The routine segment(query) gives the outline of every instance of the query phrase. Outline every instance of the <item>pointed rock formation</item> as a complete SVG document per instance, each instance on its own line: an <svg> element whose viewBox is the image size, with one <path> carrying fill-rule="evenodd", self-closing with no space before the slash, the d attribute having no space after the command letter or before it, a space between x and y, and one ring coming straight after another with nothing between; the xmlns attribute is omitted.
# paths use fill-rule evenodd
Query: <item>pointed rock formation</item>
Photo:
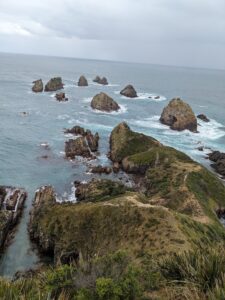
<svg viewBox="0 0 225 300"><path fill-rule="evenodd" d="M102 93L95 95L91 102L91 107L94 109L102 111L110 112L114 111L118 111L120 108L120 106L110 97L106 94L105 93Z"/></svg>
<svg viewBox="0 0 225 300"><path fill-rule="evenodd" d="M120 94L127 97L132 98L133 98L137 97L137 93L133 86L132 85L128 85L122 90L121 90Z"/></svg>
<svg viewBox="0 0 225 300"><path fill-rule="evenodd" d="M179 98L173 98L169 103L164 109L162 113L160 118L160 122L166 125L170 126L171 129L181 131L187 129L193 132L197 132L197 120L190 106Z"/></svg>

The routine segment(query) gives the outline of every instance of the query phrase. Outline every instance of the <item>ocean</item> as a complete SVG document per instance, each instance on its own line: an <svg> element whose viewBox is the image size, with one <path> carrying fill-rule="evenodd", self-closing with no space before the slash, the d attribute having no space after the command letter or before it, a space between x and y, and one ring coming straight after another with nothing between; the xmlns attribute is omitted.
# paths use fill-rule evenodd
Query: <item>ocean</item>
<svg viewBox="0 0 225 300"><path fill-rule="evenodd" d="M27 223L29 219L29 212L36 189L43 185L54 185L59 199L65 199L74 200L74 190L71 182L78 180L89 180L92 176L87 171L87 165L81 160L69 161L64 159L64 143L69 137L63 133L64 128L70 128L77 124L100 134L100 154L94 164L110 164L107 158L109 135L114 126L125 120L132 129L154 137L166 145L172 146L186 153L197 161L210 168L210 162L205 159L208 149L201 152L196 148L202 146L225 152L225 70L214 70L152 65L67 58L6 54L0 54L0 184L24 187L28 192L25 211L14 237L4 254L0 262L0 275L11 276L17 271L33 267L39 262L38 255L29 240L27 229ZM198 133L192 133L188 131L179 132L173 131L164 125L160 124L159 119L162 110L173 97L180 97L191 105L196 115L202 113L206 114L211 121L207 124L199 120ZM41 78L46 83L50 77L61 76L65 85L64 90L69 99L68 103L60 103L55 100L54 93L46 92L36 94L31 91L32 81ZM100 92L105 92L115 99L121 107L120 111L116 113L110 113L96 112L90 108L90 102L93 96ZM138 93L138 98L130 99L120 96L119 91L128 84L133 84ZM106 76L109 82L109 86L101 86L91 81L97 75ZM89 82L89 87L76 87L79 76L84 74ZM161 96L156 101L153 96ZM43 147L47 143L50 149Z"/></svg>

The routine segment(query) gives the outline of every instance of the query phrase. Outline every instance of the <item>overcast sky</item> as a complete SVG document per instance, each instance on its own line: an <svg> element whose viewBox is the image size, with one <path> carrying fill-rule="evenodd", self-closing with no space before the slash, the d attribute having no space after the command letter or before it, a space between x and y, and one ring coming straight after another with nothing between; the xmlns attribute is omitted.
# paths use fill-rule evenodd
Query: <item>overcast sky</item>
<svg viewBox="0 0 225 300"><path fill-rule="evenodd" d="M27 53L97 59L102 59L149 63L200 67L219 68L225 69L225 0L35 0L0 0L0 51L5 52Z"/></svg>

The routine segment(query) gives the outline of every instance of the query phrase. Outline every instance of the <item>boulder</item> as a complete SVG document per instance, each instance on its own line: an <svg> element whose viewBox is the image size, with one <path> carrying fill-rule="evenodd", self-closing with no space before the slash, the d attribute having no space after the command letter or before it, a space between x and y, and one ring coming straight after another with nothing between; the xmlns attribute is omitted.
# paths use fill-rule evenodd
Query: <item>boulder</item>
<svg viewBox="0 0 225 300"><path fill-rule="evenodd" d="M86 78L84 78L86 77L82 75L79 79L78 84L78 86L82 87L83 86L88 86L88 82Z"/></svg>
<svg viewBox="0 0 225 300"><path fill-rule="evenodd" d="M93 78L93 82L95 82L99 84L106 85L108 85L108 81L107 81L106 77L99 78L101 77L97 76L96 76L94 80Z"/></svg>
<svg viewBox="0 0 225 300"><path fill-rule="evenodd" d="M55 91L59 90L63 88L62 78L60 77L57 77L50 79L46 85L45 86L45 90L46 92L51 91Z"/></svg>
<svg viewBox="0 0 225 300"><path fill-rule="evenodd" d="M33 85L34 84L32 88L32 91L36 93L41 92L43 92L43 84L42 79L38 79L40 80L33 81Z"/></svg>
<svg viewBox="0 0 225 300"><path fill-rule="evenodd" d="M69 140L65 142L65 154L66 158L74 159L77 156L81 156L87 158L91 158L92 156L88 145L86 141L85 137L79 137L76 139L69 139Z"/></svg>
<svg viewBox="0 0 225 300"><path fill-rule="evenodd" d="M127 97L131 98L135 98L137 97L137 93L133 86L132 85L128 85L122 90L121 90L120 94Z"/></svg>
<svg viewBox="0 0 225 300"><path fill-rule="evenodd" d="M216 172L224 177L225 175L225 153L223 153L218 151L214 151L208 155L209 159L215 163L211 164L211 165L215 170Z"/></svg>
<svg viewBox="0 0 225 300"><path fill-rule="evenodd" d="M193 132L197 132L197 120L190 106L179 98L175 98L170 101L168 105L164 108L160 118L160 122L166 125L170 126L171 129L181 131L187 129Z"/></svg>
<svg viewBox="0 0 225 300"><path fill-rule="evenodd" d="M207 116L203 114L199 114L198 116L197 114L197 118L198 118L205 122L210 122L210 121L207 117Z"/></svg>
<svg viewBox="0 0 225 300"><path fill-rule="evenodd" d="M64 133L69 134L79 135L84 136L86 135L86 133L85 129L77 125L70 129L66 129L64 132Z"/></svg>
<svg viewBox="0 0 225 300"><path fill-rule="evenodd" d="M56 100L60 102L64 102L68 101L68 99L65 95L65 93L57 93L55 96Z"/></svg>
<svg viewBox="0 0 225 300"><path fill-rule="evenodd" d="M109 112L114 111L118 111L120 108L120 106L110 97L106 94L104 93L100 93L93 97L92 101L91 102L91 106L92 108L97 110Z"/></svg>
<svg viewBox="0 0 225 300"><path fill-rule="evenodd" d="M100 165L96 166L92 166L90 170L91 173L98 174L107 174L107 175L111 173L112 172L112 168L108 166L103 166Z"/></svg>

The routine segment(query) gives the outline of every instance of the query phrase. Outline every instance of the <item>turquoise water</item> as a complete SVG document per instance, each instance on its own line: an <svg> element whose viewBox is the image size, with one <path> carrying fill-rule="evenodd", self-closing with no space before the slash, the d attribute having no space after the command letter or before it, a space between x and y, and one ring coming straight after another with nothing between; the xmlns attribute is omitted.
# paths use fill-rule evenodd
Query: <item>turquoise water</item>
<svg viewBox="0 0 225 300"><path fill-rule="evenodd" d="M109 164L106 155L108 151L108 137L113 127L120 122L125 120L133 129L150 135L167 144L185 152L198 161L209 167L209 163L205 158L206 152L199 152L196 148L202 145L225 152L225 71L169 67L150 65L61 58L4 54L0 54L0 134L0 184L25 187L29 194L24 214L14 239L6 251L0 263L0 274L7 276L14 274L18 270L22 270L34 266L39 260L29 241L26 227L29 219L29 212L35 190L43 184L53 184L59 196L69 197L73 194L71 182L75 180L89 180L92 176L86 173L87 166L81 160L72 162L64 160L64 141L69 138L63 134L63 129L78 125L99 132L101 138L100 143L100 155L96 163ZM196 114L205 113L211 120L210 124L199 121L199 134L187 132L176 132L159 123L158 119L163 108L171 98L178 95L189 103ZM46 82L53 76L61 76L65 85L65 92L70 100L66 104L55 101L53 93L47 93L35 94L31 92L32 81L41 78ZM91 98L100 91L104 91L114 98L121 106L121 111L115 114L98 113L90 109ZM139 93L138 99L125 99L119 95L119 91L128 83L133 84ZM98 74L108 78L110 86L99 86L90 81ZM79 88L74 84L83 73L91 83L89 87ZM161 95L160 100L148 99L152 95ZM49 143L50 151L43 148L41 143ZM48 159L40 158L44 155L48 155ZM28 116L23 116L22 112L27 112Z"/></svg>

